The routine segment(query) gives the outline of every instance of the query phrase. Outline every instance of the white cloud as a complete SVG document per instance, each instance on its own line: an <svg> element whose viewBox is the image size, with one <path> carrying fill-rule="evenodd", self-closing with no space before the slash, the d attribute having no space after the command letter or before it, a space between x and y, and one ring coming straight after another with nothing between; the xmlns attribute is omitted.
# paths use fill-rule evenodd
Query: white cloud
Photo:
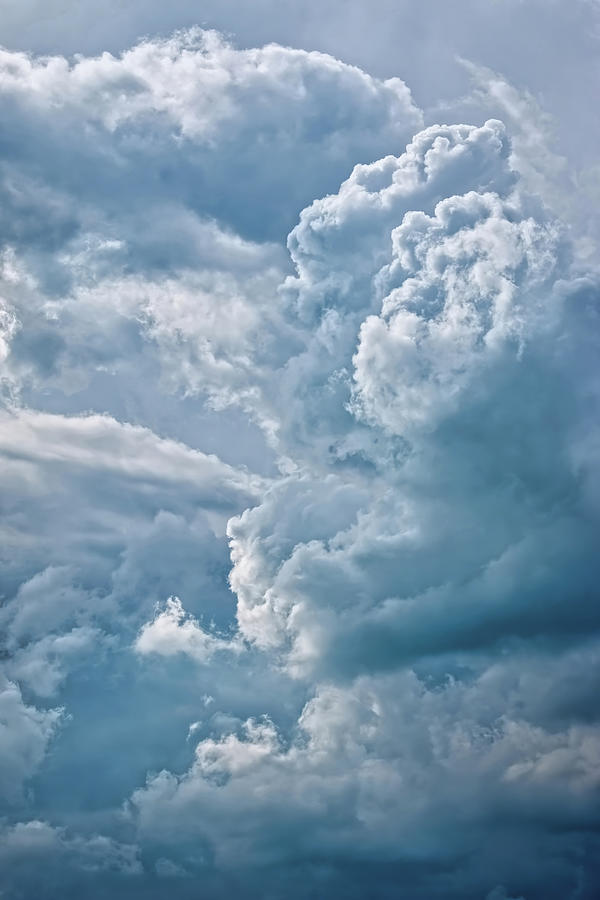
<svg viewBox="0 0 600 900"><path fill-rule="evenodd" d="M193 834L198 843L209 840L222 866L233 867L280 862L320 852L342 858L376 858L380 864L397 860L421 861L430 871L417 896L435 889L435 865L461 857L486 818L508 808L540 814L556 815L557 804L566 803L574 818L592 816L593 798L588 789L599 772L591 757L600 741L597 725L559 731L530 726L517 718L519 698L488 684L485 670L468 685L451 679L429 689L411 673L359 680L351 687L321 686L302 712L295 738L286 746L270 721L247 720L240 733L199 741L193 766L179 778L166 772L150 777L147 786L133 794L131 811L139 823L140 839L158 840L165 846L175 846L182 836ZM493 882L506 864L503 843L518 824L514 819L510 825L499 825L494 839L480 848L488 868L484 873L476 857L462 870L463 891L475 891L482 884ZM533 753L547 769L547 777L537 783L519 769ZM497 663L496 674L512 680L526 661L517 663ZM527 862L513 859L513 879L527 879ZM553 778L546 757L560 757L561 778ZM543 846L552 846L552 835L539 835ZM547 660L539 663L539 672L547 671Z"/></svg>
<svg viewBox="0 0 600 900"><path fill-rule="evenodd" d="M201 664L209 663L214 654L220 651L238 652L242 649L239 643L219 637L203 629L195 618L187 615L179 598L170 596L163 611L157 610L154 620L144 624L134 644L136 652L142 655L156 654L167 657L183 653Z"/></svg>
<svg viewBox="0 0 600 900"><path fill-rule="evenodd" d="M12 233L20 244L26 233L31 247L66 246L82 230L92 234L102 228L102 238L127 242L129 263L143 262L149 268L193 258L188 236L193 226L193 214L218 218L246 234L283 237L306 202L334 187L356 161L367 161L402 147L423 121L401 79L378 80L327 55L271 45L254 50L236 50L215 33L195 29L164 40L147 40L117 57L108 54L71 61L59 56L37 59L5 50L0 58L0 100L14 117L16 133L41 130L56 152L40 156L34 143L16 160L7 149L5 191L7 201L20 212L24 227ZM35 210L41 205L50 226L42 235L35 224ZM74 156L76 167L67 163Z"/></svg>
<svg viewBox="0 0 600 900"><path fill-rule="evenodd" d="M108 416L95 415L69 417L22 409L1 413L2 432L0 439L0 451L6 456L8 467L12 463L17 471L32 469L37 465L90 469L129 479L133 482L153 482L166 484L193 483L198 500L203 496L215 505L230 502L237 492L253 491L260 484L256 479L221 462L217 457L205 454L174 441L158 437L146 428L119 422Z"/></svg>
<svg viewBox="0 0 600 900"><path fill-rule="evenodd" d="M271 45L256 50L238 50L227 44L217 32L193 29L164 40L146 40L117 58L106 52L97 58L79 58L71 65L64 57L49 57L33 60L24 54L3 51L1 88L25 97L32 105L73 110L112 131L149 113L164 117L184 136L209 143L234 129L239 132L248 129L249 100L258 114L257 131L261 134L266 126L277 135L289 132L289 119L296 118L295 135L310 134L319 100L337 88L338 98L348 91L357 107L351 113L357 119L365 107L373 121L393 129L395 120L406 116L414 127L420 122L406 86L397 78L381 82L327 55ZM337 130L342 130L348 120L348 112L337 109ZM347 153L347 149L332 142L331 152ZM305 107L306 92L312 89L312 107ZM304 113L304 121L297 119L299 111ZM366 135L361 139L366 142L373 139Z"/></svg>
<svg viewBox="0 0 600 900"><path fill-rule="evenodd" d="M538 223L519 208L519 201L503 201L495 194L471 193L439 202L432 218L419 213L409 214L392 233L393 257L385 278L400 283L383 299L381 316L371 316L363 323L354 365L356 411L393 432L409 436L415 427L429 428L458 408L465 390L477 379L485 378L491 366L510 366L505 354L521 360L530 341L541 340L556 328L562 299L554 287L563 253L556 224Z"/></svg>

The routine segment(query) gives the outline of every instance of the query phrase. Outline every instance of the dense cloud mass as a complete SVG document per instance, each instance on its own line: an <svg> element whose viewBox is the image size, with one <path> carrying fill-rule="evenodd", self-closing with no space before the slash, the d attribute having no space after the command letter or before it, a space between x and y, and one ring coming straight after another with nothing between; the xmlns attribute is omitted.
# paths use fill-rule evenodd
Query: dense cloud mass
<svg viewBox="0 0 600 900"><path fill-rule="evenodd" d="M376 78L325 53L269 45L244 50L215 31L194 28L140 41L121 53L69 57L4 50L0 55L0 116L10 124L0 142L0 433L2 517L0 634L0 893L11 900L98 898L345 898L389 900L594 900L600 889L600 630L598 536L600 532L600 277L595 264L595 212L569 196L568 158L552 149L549 120L533 96L477 62L457 62L473 78L473 92L454 101L477 124L447 124L419 109L401 78Z"/></svg>

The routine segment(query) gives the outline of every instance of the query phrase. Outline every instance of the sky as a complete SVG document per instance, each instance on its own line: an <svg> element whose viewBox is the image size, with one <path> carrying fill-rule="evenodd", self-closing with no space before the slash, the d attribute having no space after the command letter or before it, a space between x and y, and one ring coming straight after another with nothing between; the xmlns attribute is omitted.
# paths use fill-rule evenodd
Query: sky
<svg viewBox="0 0 600 900"><path fill-rule="evenodd" d="M595 0L337 0L173 1L0 0L0 897L4 900L230 900L595 900L600 894L600 428L600 160L599 156L600 6Z"/></svg>

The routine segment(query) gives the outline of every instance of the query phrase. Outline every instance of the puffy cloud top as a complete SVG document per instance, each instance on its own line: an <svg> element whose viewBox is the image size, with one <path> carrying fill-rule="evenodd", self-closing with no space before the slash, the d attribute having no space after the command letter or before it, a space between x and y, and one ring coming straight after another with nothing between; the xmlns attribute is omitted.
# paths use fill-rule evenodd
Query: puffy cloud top
<svg viewBox="0 0 600 900"><path fill-rule="evenodd" d="M400 150L422 120L406 86L397 78L381 81L324 54L272 46L246 51L236 50L215 33L196 29L159 41L145 41L116 58L107 52L93 59L54 57L34 61L24 54L5 52L0 56L0 97L4 112L13 121L4 169L6 201L21 211L18 234L28 241L59 244L74 233L80 216L94 220L96 203L108 214L127 199L132 231L150 201L158 216L175 214L179 207L215 217L251 236L281 237L307 202L335 186L357 160L368 162L385 152ZM45 201L53 228L37 232L35 207ZM44 133L44 150L34 137Z"/></svg>

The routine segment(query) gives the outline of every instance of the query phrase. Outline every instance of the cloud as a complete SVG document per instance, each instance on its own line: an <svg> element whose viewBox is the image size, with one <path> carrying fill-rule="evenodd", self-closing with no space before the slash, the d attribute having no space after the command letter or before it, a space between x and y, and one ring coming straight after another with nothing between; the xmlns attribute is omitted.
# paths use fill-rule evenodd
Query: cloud
<svg viewBox="0 0 600 900"><path fill-rule="evenodd" d="M485 110L487 115L497 116L507 123L511 134L512 160L529 190L543 198L544 202L563 222L571 225L577 235L573 250L583 266L592 266L599 233L595 205L589 202L590 195L598 192L598 174L596 162L584 151L576 161L569 146L573 135L561 127L561 121L546 110L544 101L530 92L511 83L503 74L462 58L460 62L471 79L472 91L460 100L441 106L445 114L471 116L474 110Z"/></svg>
<svg viewBox="0 0 600 900"><path fill-rule="evenodd" d="M52 738L61 719L60 710L43 708L46 702L69 695L76 707L80 691L102 692L107 677L119 677L123 654L156 604L177 587L184 588L191 607L224 624L230 622L232 605L225 581L228 563L224 531L228 514L244 508L257 491L261 480L224 464L217 458L155 435L148 429L127 425L105 415L70 417L14 408L2 413L3 499L3 601L0 617L2 632L5 721L6 734L3 792L19 798L21 785L43 767ZM56 503L59 496L69 498L67 503ZM195 565L190 569L188 560L196 555ZM182 565L187 573L181 582Z"/></svg>
<svg viewBox="0 0 600 900"><path fill-rule="evenodd" d="M25 896L38 890L35 871L42 866L45 874L44 890L76 890L77 881L84 877L93 882L103 878L110 880L122 878L129 882L143 872L138 847L123 843L101 834L85 836L70 833L67 829L55 827L45 821L36 819L3 826L0 854L4 871L3 882L7 889L19 896Z"/></svg>
<svg viewBox="0 0 600 900"><path fill-rule="evenodd" d="M556 220L554 153L540 154L549 126L534 99L478 68L480 107L495 93L498 111L480 125L424 123L403 81L373 77L326 54L280 47L237 49L212 31L190 30L93 57L34 56L6 50L0 58L0 105L13 127L0 148L1 282L3 575L0 715L7 729L2 890L13 896L161 897L166 884L181 898L312 896L471 900L495 897L592 900L597 883L598 683L597 538L599 509L597 274L577 249L578 226ZM521 122L535 112L529 143Z"/></svg>
<svg viewBox="0 0 600 900"><path fill-rule="evenodd" d="M66 665L70 670L83 661L88 653L93 652L98 655L103 649L102 645L106 638L97 630L86 625L58 635L48 635L40 640L13 651L11 659L6 668L9 675L41 697L49 697L55 694L66 676Z"/></svg>
<svg viewBox="0 0 600 900"><path fill-rule="evenodd" d="M597 875L588 855L582 869L569 863L572 827L592 834L599 734L591 697L576 711L562 693L567 672L596 670L594 591L598 575L594 542L598 510L588 486L595 464L583 448L589 439L589 401L597 397L595 307L598 287L571 268L568 242L560 226L521 186L501 124L493 121L481 128L431 128L416 138L404 157L357 168L339 191L306 210L288 243L298 272L284 287L289 313L306 333L305 349L287 363L277 384L282 412L277 438L297 467L273 484L259 504L229 522L240 633L314 690L290 732L280 732L272 721L249 718L219 736L200 739L193 764L181 774L165 769L131 796L141 841L155 841L171 853L177 841L202 848L196 869L288 872L290 866L328 865L334 891L360 897L369 865L390 867L379 896L393 896L395 879L404 878L413 897L496 895L509 868L517 897L591 890ZM513 855L533 827L537 849L535 868ZM351 885L346 868L358 857L365 867Z"/></svg>
<svg viewBox="0 0 600 900"><path fill-rule="evenodd" d="M244 507L257 490L260 482L247 473L228 466L215 457L187 447L175 441L160 438L148 429L121 423L108 416L95 415L70 417L28 410L4 411L1 447L3 458L5 551L8 565L6 577L26 564L31 576L48 565L91 565L94 557L99 565L107 553L112 562L133 536L132 523L146 523L162 510L193 517L200 506L213 516L213 527L222 529L230 512ZM55 530L56 491L76 491L83 502L76 508L61 509L61 529ZM29 519L29 513L34 507L37 513Z"/></svg>
<svg viewBox="0 0 600 900"><path fill-rule="evenodd" d="M562 817L591 824L595 817L590 787L599 776L593 757L599 741L597 725L552 732L518 718L519 691L511 696L491 683L485 669L468 684L451 679L430 689L413 674L360 679L349 688L322 685L300 715L297 735L286 745L270 721L247 720L239 732L199 742L193 766L180 777L162 771L131 798L143 841L151 839L170 849L194 835L195 846L211 846L220 867L244 870L248 866L284 866L293 861L333 860L340 886L354 896L342 872L352 859L376 860L379 866L415 867L410 883L412 896L473 896L502 872L512 854L514 835L528 831L522 812L538 823L541 853L534 873L526 860L512 860L511 877L531 891L540 880L540 870L553 871L565 887L574 874L568 862L569 840L553 836L555 818L562 803ZM512 680L527 663L522 659L494 665L495 678ZM519 761L540 758L540 780ZM492 816L498 823L493 835L480 828ZM534 666L547 673L547 659ZM549 857L550 847L556 855L556 866ZM519 784L515 766L524 779Z"/></svg>
<svg viewBox="0 0 600 900"><path fill-rule="evenodd" d="M286 279L282 292L292 320L305 325L304 348L290 357L277 384L277 394L271 401L278 411L279 430L283 442L289 441L297 457L303 444L303 453L310 457L327 456L341 461L372 454L369 448L374 436L357 425L349 410L352 358L356 350L360 326L369 313L377 313L384 295L381 281L392 258L392 233L407 213L417 209L431 216L441 199L471 191L507 194L515 184L516 174L509 165L510 147L502 122L490 121L480 127L458 126L433 126L415 136L403 155L356 167L337 193L316 201L302 213L299 222L287 241L298 274Z"/></svg>
<svg viewBox="0 0 600 900"><path fill-rule="evenodd" d="M517 204L502 204L497 195L473 193L439 202L432 217L409 213L392 235L393 255L388 277L393 281L397 272L400 285L382 300L382 315L369 317L363 324L354 361L355 400L358 412L392 432L409 435L415 427L430 427L460 404L469 385L510 351L522 358L530 339L539 340L554 329L561 299L552 296L557 264L562 252L555 225L546 226L519 212Z"/></svg>
<svg viewBox="0 0 600 900"><path fill-rule="evenodd" d="M167 486L182 483L195 484L196 498L215 507L226 506L233 501L238 491L242 494L255 491L260 482L246 472L238 472L218 459L171 440L158 437L148 429L119 422L108 416L92 415L77 417L56 416L29 410L13 410L2 414L3 429L0 450L7 459L7 464L14 462L16 468L33 468L37 465L83 471L90 469L127 480L134 484L153 482Z"/></svg>
<svg viewBox="0 0 600 900"><path fill-rule="evenodd" d="M237 50L216 33L195 29L164 39L146 40L120 55L70 60L59 56L39 58L4 50L0 59L0 102L13 123L13 137L0 150L0 180L5 212L1 227L4 261L3 345L8 355L4 390L32 405L45 404L49 389L70 413L99 408L123 418L114 378L128 381L127 403L143 422L156 415L160 400L141 391L140 378L156 383L158 395L173 391L206 396L219 408L235 399L255 409L257 369L266 372L294 338L279 320L276 290L289 265L280 245L304 205L335 187L356 162L401 150L422 120L406 86L397 78L378 80L327 55L269 45L260 49ZM102 336L96 330L99 315L105 323ZM158 354L148 353L147 341L158 346Z"/></svg>
<svg viewBox="0 0 600 900"><path fill-rule="evenodd" d="M43 760L47 746L61 721L63 713L62 709L39 710L24 703L19 686L2 675L0 685L0 729L2 736L0 747L1 775L0 786L3 802L8 803L19 801L24 782L34 773Z"/></svg>
<svg viewBox="0 0 600 900"><path fill-rule="evenodd" d="M156 654L169 657L179 653L187 655L201 664L207 664L217 651L239 652L239 645L205 631L194 618L187 616L179 598L170 596L163 611L157 611L154 620L145 624L142 628L135 642L135 651L141 655Z"/></svg>
<svg viewBox="0 0 600 900"><path fill-rule="evenodd" d="M580 634L596 621L591 600L597 575L589 516L595 517L576 457L581 425L587 421L585 396L596 396L594 306L597 289L572 274L567 240L559 225L520 187L503 127L495 120L478 129L465 126L430 128L416 137L404 156L357 168L337 194L315 202L303 215L289 242L299 272L284 288L307 332L306 350L289 360L277 385L282 411L280 443L299 464L297 474L273 487L260 505L229 523L233 564L231 583L238 596L238 618L243 634L261 645L279 647L294 672L351 673L403 664L420 656L481 647L514 637ZM328 477L309 475L311 466L327 467ZM555 422L550 443L546 436L549 422ZM574 602L562 606L567 590Z"/></svg>
<svg viewBox="0 0 600 900"><path fill-rule="evenodd" d="M108 416L91 415L71 418L26 410L3 413L3 426L1 450L9 460L64 466L96 469L129 478L134 482L152 480L167 482L194 481L202 492L202 485L213 487L220 479L226 483L231 479L233 490L238 487L234 470L212 457L167 439L159 438L147 429L118 422ZM238 484L241 490L251 489L252 480L243 474Z"/></svg>
<svg viewBox="0 0 600 900"><path fill-rule="evenodd" d="M327 55L269 45L260 49L236 50L214 32L191 29L162 40L146 40L117 57L108 53L72 62L61 56L38 59L5 50L0 61L0 87L3 107L14 119L13 137L6 147L4 167L4 199L18 215L19 230L13 233L14 241L42 252L67 246L79 233L105 231L112 241L126 239L130 264L159 267L190 261L189 229L194 227L194 214L219 219L248 237L282 237L306 202L333 187L357 160L368 161L405 144L422 120L405 85L397 78L380 81ZM40 156L34 142L22 142L42 129L53 153ZM47 227L41 232L36 224L36 210L43 209ZM117 213L121 223L111 227ZM316 154L320 165L311 164Z"/></svg>

